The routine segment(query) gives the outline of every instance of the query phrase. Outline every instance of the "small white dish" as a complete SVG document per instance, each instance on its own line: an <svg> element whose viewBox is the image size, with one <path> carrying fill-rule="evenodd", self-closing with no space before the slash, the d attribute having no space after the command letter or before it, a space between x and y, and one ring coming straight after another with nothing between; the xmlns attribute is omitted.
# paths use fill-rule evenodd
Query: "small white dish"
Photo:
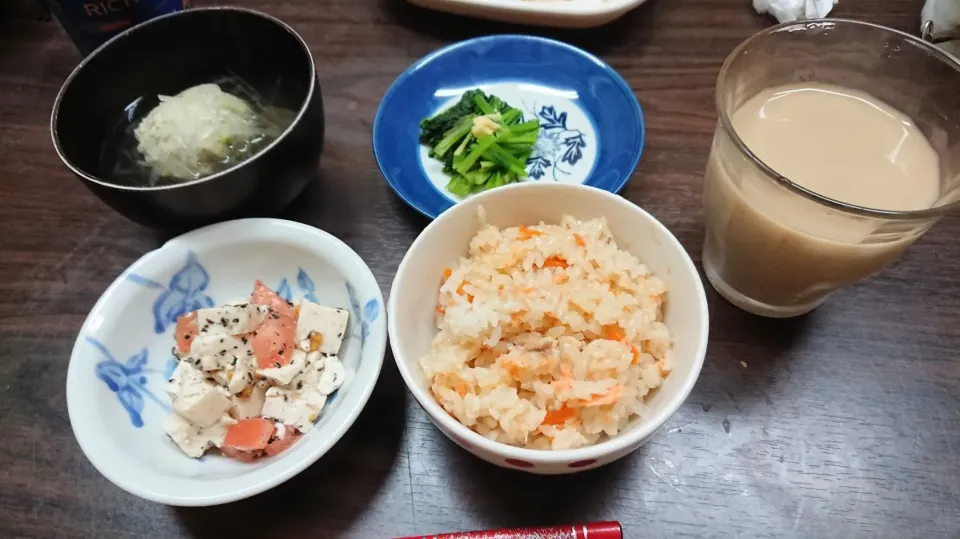
<svg viewBox="0 0 960 539"><path fill-rule="evenodd" d="M334 236L304 224L274 219L247 219L211 225L176 238L137 260L109 286L89 314L74 345L67 373L67 405L72 428L83 452L98 471L119 487L145 499L176 506L207 506L238 500L274 487L306 468L329 450L354 422L373 390L383 362L387 332L381 292L373 274L356 253ZM327 402L313 430L282 454L247 464L212 454L198 460L185 456L161 429L171 405L163 387L175 364L171 352L176 318L182 313L248 296L257 278L289 299L306 298L328 306L347 308L351 313L347 335L339 355L346 370L345 383Z"/></svg>
<svg viewBox="0 0 960 539"><path fill-rule="evenodd" d="M435 425L455 443L482 459L499 466L541 474L566 474L598 467L625 456L650 439L687 398L699 375L706 354L709 317L704 287L692 260L677 239L657 220L641 208L618 196L594 187L570 184L537 182L508 185L479 194L452 207L427 226L414 242L398 268L387 307L390 344L400 372L409 389ZM455 267L459 258L466 255L470 241L480 227L478 208L483 205L487 222L499 227L558 223L565 214L582 220L605 216L619 247L633 253L655 274L666 282L668 288L664 319L674 341L673 368L661 387L648 397L646 413L634 419L624 431L595 445L575 449L551 451L516 447L493 441L464 426L442 408L431 393L419 361L430 349L432 340L437 333L435 311L444 267Z"/></svg>
<svg viewBox="0 0 960 539"><path fill-rule="evenodd" d="M409 0L413 5L454 14L529 25L564 28L592 28L608 23L622 16L647 0Z"/></svg>

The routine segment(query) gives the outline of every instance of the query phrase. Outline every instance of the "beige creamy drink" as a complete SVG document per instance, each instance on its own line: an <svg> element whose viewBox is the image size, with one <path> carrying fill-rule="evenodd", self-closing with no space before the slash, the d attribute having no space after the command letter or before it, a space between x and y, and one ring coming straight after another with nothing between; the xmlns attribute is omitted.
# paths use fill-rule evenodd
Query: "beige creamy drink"
<svg viewBox="0 0 960 539"><path fill-rule="evenodd" d="M726 297L745 310L769 316L792 316L815 308L834 289L866 277L888 264L927 227L902 227L893 221L859 217L810 201L765 177L756 165L741 153L721 128L716 136L707 167L704 200L707 224L703 265L713 285ZM941 192L938 156L928 141L907 116L862 92L813 83L778 87L761 92L743 104L731 117L732 126L748 148L774 171L811 191L847 203L881 210L917 210L932 207Z"/></svg>

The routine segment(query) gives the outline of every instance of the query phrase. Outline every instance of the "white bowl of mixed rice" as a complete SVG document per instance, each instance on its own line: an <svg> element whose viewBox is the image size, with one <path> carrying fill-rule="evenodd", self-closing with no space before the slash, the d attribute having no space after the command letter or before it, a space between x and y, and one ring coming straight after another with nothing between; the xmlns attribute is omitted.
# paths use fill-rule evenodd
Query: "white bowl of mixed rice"
<svg viewBox="0 0 960 539"><path fill-rule="evenodd" d="M621 197L589 186L530 182L498 188L470 198L440 215L420 234L399 265L388 306L388 329L395 360L408 387L435 425L457 444L492 464L543 474L569 473L602 466L628 454L648 440L684 402L699 374L707 347L708 315L704 287L692 260L674 236L651 215Z"/></svg>

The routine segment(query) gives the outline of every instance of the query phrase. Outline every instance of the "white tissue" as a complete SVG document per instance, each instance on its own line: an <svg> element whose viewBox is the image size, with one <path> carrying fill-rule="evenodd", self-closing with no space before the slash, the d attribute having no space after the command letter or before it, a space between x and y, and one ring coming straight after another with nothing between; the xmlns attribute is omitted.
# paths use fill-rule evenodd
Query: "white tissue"
<svg viewBox="0 0 960 539"><path fill-rule="evenodd" d="M824 18L831 10L838 0L753 0L753 6L759 14L769 13L782 23L806 19Z"/></svg>
<svg viewBox="0 0 960 539"><path fill-rule="evenodd" d="M921 16L921 30L928 20L933 22L933 37L942 36L946 34L960 35L960 0L926 0ZM960 56L960 40L954 40L940 44L940 47L956 56Z"/></svg>

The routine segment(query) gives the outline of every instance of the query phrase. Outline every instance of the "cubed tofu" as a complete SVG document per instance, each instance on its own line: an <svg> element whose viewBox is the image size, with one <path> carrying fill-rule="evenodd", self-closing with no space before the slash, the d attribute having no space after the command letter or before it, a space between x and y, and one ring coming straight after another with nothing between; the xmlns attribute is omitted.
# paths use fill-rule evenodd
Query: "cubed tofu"
<svg viewBox="0 0 960 539"><path fill-rule="evenodd" d="M181 372L179 379L180 385L172 399L173 410L181 415L196 426L201 427L209 426L217 422L227 411L232 405L227 390L206 379L204 373L198 369L192 367Z"/></svg>
<svg viewBox="0 0 960 539"><path fill-rule="evenodd" d="M269 307L248 303L243 303L236 305L226 305L218 307L199 309L197 315L199 330L199 334L240 335L253 332L263 321L269 310Z"/></svg>
<svg viewBox="0 0 960 539"><path fill-rule="evenodd" d="M255 372L261 376L269 379L282 386L288 385L303 369L306 365L306 353L298 349L294 349L291 355L290 363L280 367L274 367L263 369L259 369Z"/></svg>
<svg viewBox="0 0 960 539"><path fill-rule="evenodd" d="M195 458L200 458L210 447L220 447L226 434L227 425L233 420L217 421L206 427L200 427L193 424L183 417L177 414L171 414L165 421L163 425L164 430L186 455Z"/></svg>
<svg viewBox="0 0 960 539"><path fill-rule="evenodd" d="M306 353L306 365L301 371L288 385L291 389L302 390L305 388L314 388L318 385L320 377L325 364L326 358L318 352Z"/></svg>
<svg viewBox="0 0 960 539"><path fill-rule="evenodd" d="M306 355L306 365L300 374L292 379L288 387L274 387L268 390L261 415L294 427L305 433L312 429L314 423L325 405L328 396L342 385L345 375L343 367L336 356L325 357L317 351Z"/></svg>
<svg viewBox="0 0 960 539"><path fill-rule="evenodd" d="M254 384L254 374L256 371L255 358L251 353L250 355L243 355L239 356L227 383L226 386L229 392L235 395Z"/></svg>
<svg viewBox="0 0 960 539"><path fill-rule="evenodd" d="M318 333L322 336L322 340L317 351L325 355L338 354L347 328L350 313L345 309L324 307L309 301L303 301L300 305L300 310L297 321L296 341L300 349L304 351L310 351L310 337L312 333Z"/></svg>
<svg viewBox="0 0 960 539"><path fill-rule="evenodd" d="M312 429L314 422L319 415L326 401L326 397L315 391L301 391L272 387L267 392L262 412L262 416L296 428L304 433Z"/></svg>
<svg viewBox="0 0 960 539"><path fill-rule="evenodd" d="M342 364L336 356L326 357L324 367L315 388L324 396L329 395L338 389L343 385L345 376L345 370Z"/></svg>
<svg viewBox="0 0 960 539"><path fill-rule="evenodd" d="M232 376L232 370L219 370L206 373L209 380L211 380L218 385L224 387L228 385L229 381Z"/></svg>
<svg viewBox="0 0 960 539"><path fill-rule="evenodd" d="M233 404L230 412L231 416L237 419L247 419L261 416L266 394L269 384L265 381L261 380L253 384L247 396L237 395L232 396L231 400Z"/></svg>
<svg viewBox="0 0 960 539"><path fill-rule="evenodd" d="M171 399L180 393L180 387L184 372L197 369L191 363L184 361L179 361L165 387L165 391Z"/></svg>
<svg viewBox="0 0 960 539"><path fill-rule="evenodd" d="M233 369L240 358L252 358L254 354L250 339L246 336L238 336L206 333L197 335L192 341L189 354L184 359L196 365L205 371L209 371Z"/></svg>

